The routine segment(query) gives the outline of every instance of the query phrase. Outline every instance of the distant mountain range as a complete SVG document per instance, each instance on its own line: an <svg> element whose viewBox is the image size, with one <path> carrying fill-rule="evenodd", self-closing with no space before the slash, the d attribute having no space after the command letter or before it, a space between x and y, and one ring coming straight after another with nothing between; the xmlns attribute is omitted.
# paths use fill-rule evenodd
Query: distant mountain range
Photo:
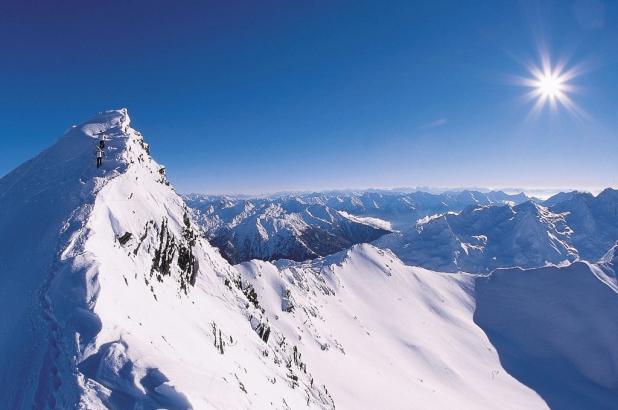
<svg viewBox="0 0 618 410"><path fill-rule="evenodd" d="M371 242L388 233L411 225L420 217L442 212L460 210L472 204L479 205L519 203L528 199L524 194L510 195L500 192L487 192L463 191L438 194L422 192L401 193L397 192L382 193L378 192L336 192L303 194L250 199L225 196L188 195L184 197L188 205L194 209L196 218L203 228L208 238L230 262L237 263L254 259L270 260L287 259L301 261L338 252L358 243Z"/></svg>
<svg viewBox="0 0 618 410"><path fill-rule="evenodd" d="M222 196L189 195L184 198L192 208L207 237L230 262L237 263L254 259L268 260L287 259L302 261L334 253L359 243L370 242L381 248L390 249L408 264L443 271L489 272L494 269L519 266L526 268L565 263L580 259L596 261L618 240L618 191L608 188L596 196L580 192L559 193L544 201L528 197L522 193L513 195L498 191L486 192L466 191L435 194L424 192L335 192L302 194L253 199Z"/></svg>

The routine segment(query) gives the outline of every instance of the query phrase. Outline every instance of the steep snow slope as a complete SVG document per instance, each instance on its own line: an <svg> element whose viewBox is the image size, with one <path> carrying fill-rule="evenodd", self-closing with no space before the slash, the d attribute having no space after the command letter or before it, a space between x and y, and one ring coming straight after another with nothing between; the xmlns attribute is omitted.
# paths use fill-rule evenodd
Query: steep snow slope
<svg viewBox="0 0 618 410"><path fill-rule="evenodd" d="M325 380L335 401L341 408L436 409L466 408L473 409L522 409L546 408L544 402L532 391L512 378L501 366L498 355L481 329L474 324L474 277L466 274L444 274L406 266L391 253L366 244L354 246L350 251L308 263L279 263L278 267L269 262L251 261L238 266L244 278L257 292L259 302L270 314L270 321L281 330L289 340L296 340L303 350L302 359L313 364L315 373Z"/></svg>
<svg viewBox="0 0 618 410"><path fill-rule="evenodd" d="M57 256L70 234L84 224L86 216L93 204L96 191L100 189L105 181L93 169L94 142L93 138L84 138L82 132L73 129L55 145L0 179L0 299L2 306L0 313L0 400L11 408L22 408L31 406L35 397L45 395L44 390L60 386L61 381L55 374L59 373L54 363L59 354L57 343L57 332L52 321L48 291L55 274L59 269ZM119 170L109 169L110 176L118 174Z"/></svg>
<svg viewBox="0 0 618 410"><path fill-rule="evenodd" d="M552 409L615 409L618 402L618 327L618 290L604 282L602 277L598 275L599 267L581 261L565 267L547 267L529 270L514 269L494 271L488 278L478 280L476 291L477 308L474 316L475 322L485 330L500 355L500 360L506 371L539 393Z"/></svg>
<svg viewBox="0 0 618 410"><path fill-rule="evenodd" d="M544 266L549 263L556 264L576 259L578 251L569 244L571 231L565 220L565 215L552 213L542 206L530 202L526 202L515 206L508 205L498 206L471 206L458 213L447 213L419 220L414 229L385 236L374 243L378 246L391 249L408 264L421 266L431 269L451 272L462 271L479 273L488 272L496 268L517 266L526 267Z"/></svg>
<svg viewBox="0 0 618 410"><path fill-rule="evenodd" d="M241 288L237 272L199 235L181 198L171 189L160 166L152 160L141 135L130 127L127 110L107 111L78 127L72 128L59 142L0 181L0 244L2 248L0 370L0 401L11 408L192 408L297 408L306 406L331 409L334 405L322 384L313 380L311 365L291 362L297 349L263 319L264 313L250 302L252 292ZM93 148L101 131L108 137L103 169L94 168Z"/></svg>
<svg viewBox="0 0 618 410"><path fill-rule="evenodd" d="M534 409L539 408L580 409L613 409L618 399L618 328L615 318L618 313L617 289L609 285L601 272L616 260L613 253L599 266L580 262L565 266L525 270L498 270L486 277L463 274L446 274L406 266L391 253L368 245L357 245L347 252L308 263L271 263L255 260L239 266L244 278L256 290L259 303L271 312L271 320L290 339L298 340L303 349L303 359L315 364L315 373L326 381L335 401L343 408L435 409L442 408Z"/></svg>
<svg viewBox="0 0 618 410"><path fill-rule="evenodd" d="M185 196L189 206L195 210L197 220L205 230L210 241L221 250L222 254L231 262L236 263L253 259L274 260L283 258L301 261L338 252L357 243L370 242L389 232L385 222L357 218L324 205L308 203L300 198L289 198L279 201L273 201L265 199L235 200L223 197L214 200L210 197L195 195Z"/></svg>

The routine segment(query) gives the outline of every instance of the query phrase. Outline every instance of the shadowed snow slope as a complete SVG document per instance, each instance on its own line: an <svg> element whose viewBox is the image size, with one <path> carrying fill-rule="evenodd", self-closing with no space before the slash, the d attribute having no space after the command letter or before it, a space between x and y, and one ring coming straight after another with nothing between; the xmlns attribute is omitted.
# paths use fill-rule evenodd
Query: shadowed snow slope
<svg viewBox="0 0 618 410"><path fill-rule="evenodd" d="M0 180L0 238L2 275L0 279L0 402L10 408L143 408L297 408L302 407L333 408L333 403L322 384L312 378L310 364L286 366L299 351L263 320L263 311L252 305L241 287L237 272L198 234L184 204L166 180L163 169L150 158L148 147L139 133L131 128L126 110L104 112L83 125L71 129L58 143ZM107 139L103 168L95 168L94 148L102 131Z"/></svg>
<svg viewBox="0 0 618 410"><path fill-rule="evenodd" d="M544 398L550 407L558 409L615 409L618 402L618 329L618 299L615 287L608 286L599 275L599 267L582 262L577 262L563 268L549 267L527 270L515 269L494 271L488 278L479 279L476 290L477 306L474 319L486 332L499 353L501 362L505 369L519 380L532 388Z"/></svg>

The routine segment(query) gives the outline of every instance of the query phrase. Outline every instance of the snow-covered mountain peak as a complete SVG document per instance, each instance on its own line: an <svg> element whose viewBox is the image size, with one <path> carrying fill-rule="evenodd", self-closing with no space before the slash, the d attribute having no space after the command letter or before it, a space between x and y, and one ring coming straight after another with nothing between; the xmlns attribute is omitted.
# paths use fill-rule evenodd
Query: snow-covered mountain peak
<svg viewBox="0 0 618 410"><path fill-rule="evenodd" d="M563 377L567 386L580 386L571 395L603 404L615 402L616 279L614 272L618 243L597 263L562 263L577 256L568 240L589 228L614 226L616 210L607 193L583 200L582 223L567 227L564 219L579 214L566 200L553 207L514 203L526 200L501 193L397 194L364 193L290 195L276 198L192 197L205 213L204 228L225 226L223 239L235 245L246 245L244 257L257 254L273 259L292 255L305 262L252 260L232 267L201 234L188 207L165 178L165 169L152 159L143 136L132 128L126 109L105 111L80 125L72 127L57 143L0 180L0 391L0 402L8 408L130 408L134 409L243 408L362 408L499 408L546 408L545 398L562 397L568 389L542 390L547 386L507 361L510 354L531 359L525 367L544 370L553 383ZM417 261L425 267L480 272L503 266L561 265L531 270L499 271L482 280L471 274L433 272L403 264ZM383 249L367 243L382 235L400 241ZM105 154L100 168L94 161L102 140ZM558 372L543 368L543 363L557 363ZM610 231L601 244L614 238ZM590 367L586 352L593 352Z"/></svg>
<svg viewBox="0 0 618 410"><path fill-rule="evenodd" d="M597 198L601 198L606 200L610 200L614 202L618 202L618 190L608 187L598 194Z"/></svg>
<svg viewBox="0 0 618 410"><path fill-rule="evenodd" d="M79 127L86 133L95 138L97 133L110 130L116 128L124 128L130 126L130 117L126 108L119 108L121 109L108 110L100 112L84 123Z"/></svg>
<svg viewBox="0 0 618 410"><path fill-rule="evenodd" d="M148 146L139 132L131 128L127 110L114 110L101 113L67 132L57 143L0 180L0 248L0 266L11 275L0 275L0 299L6 306L0 314L0 385L0 401L11 408L243 408L334 407L323 384L313 383L311 368L297 357L298 349L267 322L262 308L250 302L250 290L244 287L235 269L199 234L187 207L166 179L164 169L150 157ZM104 155L101 168L96 167L96 155L101 139L104 143ZM25 383L12 383L16 374Z"/></svg>
<svg viewBox="0 0 618 410"><path fill-rule="evenodd" d="M539 211L540 207L532 201L526 201L514 206L513 207L513 208L516 213L520 213L522 212L524 213L539 214Z"/></svg>
<svg viewBox="0 0 618 410"><path fill-rule="evenodd" d="M601 408L614 402L616 392L614 342L618 329L613 320L617 307L615 296L591 272L592 265L580 262L563 267L499 270L485 277L459 273L445 274L405 265L392 253L367 244L358 244L346 251L307 262L268 262L255 260L241 264L238 268L255 289L259 300L274 315L273 320L292 339L298 340L308 357L317 359L326 380L332 380L333 392L342 408L554 408L581 408L588 400ZM576 385L584 378L581 388L564 390L564 385Z"/></svg>

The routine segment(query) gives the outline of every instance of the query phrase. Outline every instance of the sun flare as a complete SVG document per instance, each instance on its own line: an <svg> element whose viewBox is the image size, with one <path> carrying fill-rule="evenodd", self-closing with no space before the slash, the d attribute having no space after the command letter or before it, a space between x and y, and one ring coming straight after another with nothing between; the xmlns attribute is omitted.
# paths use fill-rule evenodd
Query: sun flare
<svg viewBox="0 0 618 410"><path fill-rule="evenodd" d="M537 90L543 97L548 98L558 98L561 96L563 89L564 81L561 77L551 73L545 73L538 79Z"/></svg>
<svg viewBox="0 0 618 410"><path fill-rule="evenodd" d="M561 66L553 68L548 61L544 61L542 69L536 67L530 70L533 78L528 80L526 85L532 88L529 97L536 100L534 109L538 111L548 104L554 111L560 104L568 109L573 106L573 101L567 94L571 89L568 80L573 78L563 71Z"/></svg>
<svg viewBox="0 0 618 410"><path fill-rule="evenodd" d="M541 55L541 65L527 65L530 77L519 77L518 83L530 89L525 96L526 100L535 102L534 103L530 114L538 114L547 107L552 111L557 111L559 107L563 108L573 116L579 118L583 118L587 117L586 113L573 101L573 95L577 90L576 86L572 84L572 80L582 74L582 66L577 66L566 69L566 62L562 62L557 64L552 64L548 55Z"/></svg>

